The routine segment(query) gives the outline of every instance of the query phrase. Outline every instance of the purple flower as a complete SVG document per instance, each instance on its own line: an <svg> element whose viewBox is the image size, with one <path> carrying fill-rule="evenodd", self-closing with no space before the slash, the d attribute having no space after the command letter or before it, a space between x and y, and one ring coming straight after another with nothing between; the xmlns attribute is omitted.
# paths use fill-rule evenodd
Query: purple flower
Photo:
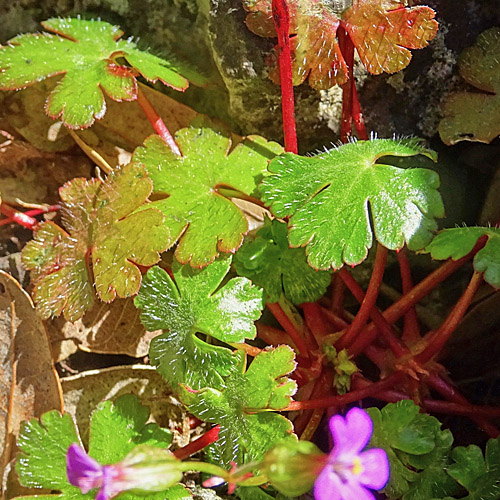
<svg viewBox="0 0 500 500"><path fill-rule="evenodd" d="M389 464L386 452L381 449L371 449L364 451L373 431L373 426L370 416L363 409L353 408L343 417L337 414L331 418L329 424L334 443L334 447L325 460L325 464L314 484L314 494L316 500L376 500L370 489L379 490L387 484L389 477Z"/></svg>
<svg viewBox="0 0 500 500"><path fill-rule="evenodd" d="M70 483L80 489L82 493L86 494L92 489L99 488L99 492L96 496L96 500L107 500L124 490L124 485L120 479L120 471L119 467L112 465L102 465L92 458L81 448L76 444L72 444L69 448L67 454L67 476Z"/></svg>
<svg viewBox="0 0 500 500"><path fill-rule="evenodd" d="M172 453L164 449L142 445L135 447L120 463L109 465L102 465L92 458L80 447L76 444L72 444L69 448L67 454L67 477L69 482L80 489L85 494L94 489L99 488L95 500L107 500L126 490L139 489L144 492L153 492L164 491L178 483L182 478L182 464Z"/></svg>

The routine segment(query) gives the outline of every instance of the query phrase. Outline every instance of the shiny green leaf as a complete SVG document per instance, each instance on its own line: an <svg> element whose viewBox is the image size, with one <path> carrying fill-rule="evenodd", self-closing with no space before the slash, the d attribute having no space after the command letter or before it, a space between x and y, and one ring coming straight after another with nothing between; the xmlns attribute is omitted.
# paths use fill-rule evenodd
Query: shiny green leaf
<svg viewBox="0 0 500 500"><path fill-rule="evenodd" d="M344 264L356 265L365 259L372 242L374 234L378 242L390 249L399 249L406 243L411 250L420 249L429 243L437 226L434 218L444 216L442 200L438 192L439 176L431 170L418 168L399 168L383 163L383 156L414 156L420 154L435 158L433 153L425 149L415 140L398 141L383 139L346 144L313 157L303 157L288 153L275 158L270 164L269 169L272 174L264 179L261 185L262 198L271 208L272 213L279 218L289 217L289 240L292 247L305 246L309 264L317 269L339 268Z"/></svg>
<svg viewBox="0 0 500 500"><path fill-rule="evenodd" d="M182 157L175 155L157 135L147 139L144 146L135 151L133 159L145 165L154 185L154 194L164 197L150 205L164 212L171 237L170 245L179 242L175 254L180 263L189 263L195 268L209 264L222 252L234 253L241 244L248 229L248 223L243 213L230 199L227 190L242 193L247 196L255 194L256 187L266 171L269 159L282 152L282 147L257 136L250 136L235 147L228 133L220 129L216 129L206 121L198 120L190 127L179 131L176 135L176 140L182 152Z"/></svg>
<svg viewBox="0 0 500 500"><path fill-rule="evenodd" d="M230 267L231 258L225 257L200 270L174 262L173 267L174 282L162 268L154 267L148 271L135 302L136 306L141 310L141 319L146 328L152 331L162 329L166 332L153 339L150 349L151 361L174 389L182 382L195 389L208 386L219 388L224 385L223 379L230 374L241 361L241 352L235 353L226 348L205 342L199 334L203 334L223 342L241 342L255 337L256 331L254 323L260 316L262 307L262 291L245 278L234 278L220 286Z"/></svg>

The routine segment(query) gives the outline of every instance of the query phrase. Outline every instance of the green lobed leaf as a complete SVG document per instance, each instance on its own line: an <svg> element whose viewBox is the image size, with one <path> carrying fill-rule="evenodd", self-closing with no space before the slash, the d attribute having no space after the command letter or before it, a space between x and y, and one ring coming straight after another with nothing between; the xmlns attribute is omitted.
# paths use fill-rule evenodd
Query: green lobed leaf
<svg viewBox="0 0 500 500"><path fill-rule="evenodd" d="M161 212L147 205L139 212L133 212L143 205L151 192L152 186L142 165L132 164L114 170L106 180L75 178L60 189L62 219L67 231L52 222L46 222L39 225L34 233L34 239L26 245L22 254L24 265L33 272L34 296L38 312L44 319L64 313L66 320L76 321L94 304L94 290L102 301L111 302L117 296L124 298L136 294L141 284L141 273L136 265L151 266L159 260L159 253L167 247L168 232L163 223L164 218ZM93 264L90 271L88 263Z"/></svg>
<svg viewBox="0 0 500 500"><path fill-rule="evenodd" d="M443 482L430 486L428 491L436 492L449 491L449 482L446 477L437 473L437 469L443 464L444 456L451 445L452 438L448 431L441 431L441 424L437 419L426 414L419 413L419 407L410 400L403 400L393 404L388 404L381 410L374 408L366 409L373 421L374 429L369 446L382 448L387 452L390 463L391 474L389 482L384 491L390 499L418 500L425 500L415 495L422 489L426 477L436 479Z"/></svg>
<svg viewBox="0 0 500 500"><path fill-rule="evenodd" d="M444 116L439 125L439 132L443 142L449 145L465 140L489 143L500 134L500 122L498 118L500 114L500 27L492 27L479 35L475 44L462 52L458 64L461 75L468 83L485 92L459 92L450 94L444 103L443 112Z"/></svg>
<svg viewBox="0 0 500 500"><path fill-rule="evenodd" d="M151 343L150 354L151 361L174 389L182 382L192 388L211 387L220 388L224 385L223 378L229 375L241 361L242 352L234 353L226 348L210 344L201 339L197 334L202 333L223 342L242 342L246 339L256 338L256 329L254 323L260 316L262 308L262 291L245 278L233 278L220 287L230 267L231 257L227 256L217 260L201 270L174 262L172 268L175 283L163 269L155 267L148 271L138 295L135 300L135 304L141 311L141 319L146 328L151 331L159 329L166 330L163 334L155 337Z"/></svg>
<svg viewBox="0 0 500 500"><path fill-rule="evenodd" d="M83 495L79 489L68 482L66 474L66 453L71 444L76 443L82 446L77 429L70 415L66 413L61 415L57 410L43 414L39 421L35 419L23 424L18 442L19 452L16 467L22 486L59 490L61 494L45 495L37 495L36 499L89 500L95 498L95 490ZM152 423L145 424L149 417L149 410L140 404L134 395L125 395L118 398L115 402L103 401L91 415L89 455L102 464L116 463L122 460L138 443L167 449L172 440L171 432ZM164 492L148 494L148 498L155 500L184 500L192 497L182 485L177 485ZM129 500L137 500L144 497L131 493L123 493L119 498ZM33 499L33 495L20 498Z"/></svg>
<svg viewBox="0 0 500 500"><path fill-rule="evenodd" d="M291 402L291 397L296 391L297 387L294 381L285 376L295 369L294 351L288 345L262 351L256 356L246 372L233 371L225 381L225 388L219 390L211 387L195 391L185 385L181 386L180 398L194 415L206 421L220 425L219 439L206 449L211 460L228 469L232 461L240 465L248 462L261 460L265 452L282 440L295 439L292 423L283 416L271 411L285 408Z"/></svg>
<svg viewBox="0 0 500 500"><path fill-rule="evenodd" d="M23 34L11 39L6 46L0 48L0 89L5 90L19 89L56 75L63 75L54 91L50 94L46 104L46 111L49 116L61 119L69 128L80 128L89 127L94 121L104 116L106 109L104 93L116 101L137 99L137 89L136 76L137 72L153 83L159 80L163 83L179 90L184 90L188 85L188 81L177 72L183 72L183 68L146 52L140 51L132 40L119 40L123 33L118 27L102 21L67 18L52 18L42 23L43 27L52 33ZM122 66L117 60L122 57L133 67Z"/></svg>
<svg viewBox="0 0 500 500"><path fill-rule="evenodd" d="M500 440L497 438L488 440L484 457L479 447L472 445L465 447L458 447L454 449L451 455L455 463L449 466L447 470L448 474L453 478L469 492L468 496L460 497L464 500L496 500L500 499Z"/></svg>
<svg viewBox="0 0 500 500"><path fill-rule="evenodd" d="M373 232L379 243L390 249L399 249L406 243L410 249L416 250L428 245L437 226L434 218L444 216L442 200L438 192L439 178L435 172L422 168L404 169L384 164L381 159L385 156L413 156L422 154L434 159L436 155L420 146L416 140L397 141L386 139L378 139L346 144L313 157L302 157L289 153L282 155L271 161L269 169L272 174L264 179L260 187L263 201L269 205L273 214L280 218L289 217L289 240L292 247L305 246L309 264L317 269L340 268L344 263L354 265L364 260L373 241Z"/></svg>
<svg viewBox="0 0 500 500"><path fill-rule="evenodd" d="M300 304L304 302L315 302L325 293L331 279L330 272L317 271L307 264L306 254L303 248L289 248L286 224L279 221L266 218L263 226L257 233L255 239L245 242L236 254L234 262L238 274L249 278L254 283L263 288L266 293L268 302L277 302L283 293L293 304Z"/></svg>
<svg viewBox="0 0 500 500"><path fill-rule="evenodd" d="M425 249L424 252L431 254L432 258L439 260L451 258L456 261L468 254L474 247L478 239L485 235L488 238L484 247L478 251L473 260L474 269L479 272L484 272L484 280L495 288L500 288L500 228L486 227L463 227L461 228L452 228L441 231Z"/></svg>
<svg viewBox="0 0 500 500"><path fill-rule="evenodd" d="M176 140L182 152L182 157L175 155L158 136L151 136L135 151L133 159L145 165L154 185L154 193L166 197L151 204L165 214L166 224L170 231L169 245L178 244L175 254L180 263L189 263L195 268L209 264L222 252L236 252L248 230L248 223L243 213L220 188L229 188L247 196L255 194L256 188L266 171L269 160L283 151L282 147L257 136L249 136L235 147L228 132L215 128L205 120L199 119L190 127L177 131Z"/></svg>

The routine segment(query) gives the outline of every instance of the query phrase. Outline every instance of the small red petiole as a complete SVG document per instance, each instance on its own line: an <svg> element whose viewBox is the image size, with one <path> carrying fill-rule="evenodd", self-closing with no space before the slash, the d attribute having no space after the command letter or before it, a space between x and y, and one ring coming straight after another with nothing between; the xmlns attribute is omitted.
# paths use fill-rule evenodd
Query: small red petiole
<svg viewBox="0 0 500 500"><path fill-rule="evenodd" d="M162 119L142 91L138 88L137 95L137 102L141 107L152 126L154 130L163 140L175 155L182 156L180 149L174 138L169 131Z"/></svg>

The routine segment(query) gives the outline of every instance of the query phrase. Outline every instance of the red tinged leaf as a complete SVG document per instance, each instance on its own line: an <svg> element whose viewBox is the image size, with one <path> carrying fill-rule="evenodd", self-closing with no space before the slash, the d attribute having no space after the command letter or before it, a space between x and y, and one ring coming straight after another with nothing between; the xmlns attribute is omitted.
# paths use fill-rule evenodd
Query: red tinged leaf
<svg viewBox="0 0 500 500"><path fill-rule="evenodd" d="M311 87L318 89L327 89L336 84L342 85L348 80L347 66L339 47L337 33L338 27L343 27L348 33L365 67L371 74L393 73L405 68L411 60L410 49L424 48L437 32L438 24L434 19L435 13L431 8L424 6L406 7L400 2L389 0L355 0L351 7L343 11L337 10L330 3L317 0L290 0L288 4L290 15L290 41L292 56L292 66L294 85L299 85L307 79ZM255 2L245 0L244 7L249 13L245 21L249 29L257 35L265 37L275 37L276 33L272 25L271 0L262 0ZM279 84L279 71L275 49L268 59L270 67L270 78Z"/></svg>
<svg viewBox="0 0 500 500"><path fill-rule="evenodd" d="M438 24L434 19L435 13L431 8L425 6L405 7L399 3L395 9L386 9L387 2L383 0L360 0L342 14L342 24L352 40L363 63L371 74L394 73L404 69L409 63L411 59L411 53L409 49L417 49L426 47L428 43L437 34Z"/></svg>

